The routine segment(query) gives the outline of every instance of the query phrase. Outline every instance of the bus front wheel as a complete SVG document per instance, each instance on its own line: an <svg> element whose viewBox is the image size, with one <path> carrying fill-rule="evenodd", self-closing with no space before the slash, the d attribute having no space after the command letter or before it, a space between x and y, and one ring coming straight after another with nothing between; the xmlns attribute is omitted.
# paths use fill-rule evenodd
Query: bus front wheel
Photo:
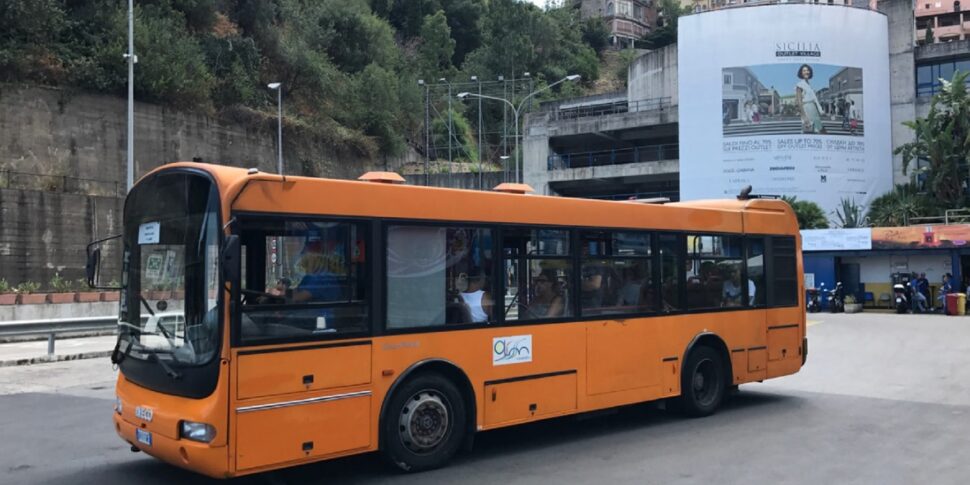
<svg viewBox="0 0 970 485"><path fill-rule="evenodd" d="M713 348L706 346L699 346L691 351L682 370L681 395L676 407L688 416L699 417L710 415L715 411L724 398L726 387L725 368L720 354Z"/></svg>
<svg viewBox="0 0 970 485"><path fill-rule="evenodd" d="M413 377L403 384L392 396L382 423L382 452L388 461L404 471L419 471L436 468L444 465L452 458L462 444L466 428L466 418L465 405L459 390L450 380L438 374L430 373Z"/></svg>

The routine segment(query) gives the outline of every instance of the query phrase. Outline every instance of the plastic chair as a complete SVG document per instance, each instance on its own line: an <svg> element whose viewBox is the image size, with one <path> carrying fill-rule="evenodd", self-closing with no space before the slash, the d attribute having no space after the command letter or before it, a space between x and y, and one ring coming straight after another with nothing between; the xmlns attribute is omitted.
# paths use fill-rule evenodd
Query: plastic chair
<svg viewBox="0 0 970 485"><path fill-rule="evenodd" d="M891 307L892 298L890 294L888 293L881 293L879 297L879 306L883 306L884 301L887 307Z"/></svg>
<svg viewBox="0 0 970 485"><path fill-rule="evenodd" d="M874 296L873 292L864 292L863 296L863 300L862 302L864 307L867 303L874 303Z"/></svg>

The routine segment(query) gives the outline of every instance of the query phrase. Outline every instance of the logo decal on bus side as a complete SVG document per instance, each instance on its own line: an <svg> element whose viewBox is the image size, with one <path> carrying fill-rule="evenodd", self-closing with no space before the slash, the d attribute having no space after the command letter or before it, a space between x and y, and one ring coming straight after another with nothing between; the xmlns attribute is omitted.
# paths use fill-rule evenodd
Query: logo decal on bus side
<svg viewBox="0 0 970 485"><path fill-rule="evenodd" d="M531 362L533 360L532 335L521 335L519 336L501 337L493 338L492 351L492 357L493 365L502 365Z"/></svg>

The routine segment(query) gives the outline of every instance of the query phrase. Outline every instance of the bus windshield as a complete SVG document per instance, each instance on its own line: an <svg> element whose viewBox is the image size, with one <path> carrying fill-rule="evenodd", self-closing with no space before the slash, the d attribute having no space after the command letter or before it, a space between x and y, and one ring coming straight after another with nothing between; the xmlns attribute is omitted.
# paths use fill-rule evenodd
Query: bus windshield
<svg viewBox="0 0 970 485"><path fill-rule="evenodd" d="M162 173L141 181L131 192L125 208L122 290L119 320L119 351L127 358L159 363L171 377L179 377L179 368L205 364L213 358L219 346L217 296L219 234L218 195L214 184L205 177L187 172Z"/></svg>

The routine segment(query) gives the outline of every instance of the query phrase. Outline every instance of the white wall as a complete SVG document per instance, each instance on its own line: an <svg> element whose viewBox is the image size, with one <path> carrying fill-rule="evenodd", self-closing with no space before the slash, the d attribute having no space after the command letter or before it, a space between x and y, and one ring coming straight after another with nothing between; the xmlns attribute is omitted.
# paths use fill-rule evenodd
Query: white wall
<svg viewBox="0 0 970 485"><path fill-rule="evenodd" d="M937 254L901 255L887 256L844 257L840 260L844 263L860 263L860 279L862 283L887 283L891 281L891 274L895 272L907 272L926 273L928 281L935 285L941 284L943 273L952 273L952 264L950 255L945 253Z"/></svg>

